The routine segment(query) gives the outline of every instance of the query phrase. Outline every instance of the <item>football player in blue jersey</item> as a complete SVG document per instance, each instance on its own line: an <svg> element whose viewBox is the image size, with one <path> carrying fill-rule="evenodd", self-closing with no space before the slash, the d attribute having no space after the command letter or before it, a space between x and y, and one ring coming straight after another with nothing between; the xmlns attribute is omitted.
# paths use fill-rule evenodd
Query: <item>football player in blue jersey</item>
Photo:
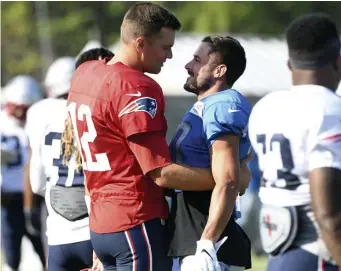
<svg viewBox="0 0 341 271"><path fill-rule="evenodd" d="M237 271L251 268L250 242L247 236L235 221L236 217L234 211L236 199L239 192L244 192L248 184L250 173L247 167L247 163L251 157L251 148L247 133L249 116L252 108L245 97L231 87L244 72L246 65L246 58L244 49L238 41L231 37L214 36L207 36L201 42L192 59L185 67L189 75L183 89L196 95L198 100L184 115L171 142L170 147L173 161L180 164L211 170L215 183L213 190L201 192L177 190L173 193L170 220L170 246L169 255L180 258L181 270L224 270Z"/></svg>

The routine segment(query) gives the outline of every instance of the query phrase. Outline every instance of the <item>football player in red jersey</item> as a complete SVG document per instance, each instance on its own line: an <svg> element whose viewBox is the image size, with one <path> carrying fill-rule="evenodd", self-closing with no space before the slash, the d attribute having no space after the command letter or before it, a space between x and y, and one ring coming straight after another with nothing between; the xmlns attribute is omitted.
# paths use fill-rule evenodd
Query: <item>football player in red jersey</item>
<svg viewBox="0 0 341 271"><path fill-rule="evenodd" d="M211 190L214 185L212 174L205 169L194 168L171 163L170 153L165 137L167 128L164 97L160 86L144 73L159 73L164 62L172 57L172 49L176 32L182 26L174 15L159 5L152 3L138 3L129 9L124 18L121 27L120 46L113 59L89 62L82 65L76 70L72 82L68 100L68 109L74 129L75 137L81 147L82 162L91 199L90 227L92 244L97 255L106 270L171 270L171 260L167 258L165 219L168 217L168 207L164 197L163 187L187 190Z"/></svg>

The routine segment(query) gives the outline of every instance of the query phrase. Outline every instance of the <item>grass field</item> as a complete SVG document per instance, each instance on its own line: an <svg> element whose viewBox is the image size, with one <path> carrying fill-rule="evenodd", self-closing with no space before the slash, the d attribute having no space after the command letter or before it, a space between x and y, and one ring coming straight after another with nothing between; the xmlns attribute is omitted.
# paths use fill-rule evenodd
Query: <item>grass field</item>
<svg viewBox="0 0 341 271"><path fill-rule="evenodd" d="M252 269L249 270L254 271L265 271L266 269L267 262L267 258L263 256L261 257L259 257L253 254L252 257Z"/></svg>
<svg viewBox="0 0 341 271"><path fill-rule="evenodd" d="M41 271L41 267L37 255L33 252L33 248L29 242L26 238L23 239L22 250L22 259L19 271ZM257 256L253 254L252 257L252 269L248 269L251 271L264 271L266 270L267 258L265 257L257 257ZM2 257L3 254L1 252L0 257L2 258L1 261L2 263L4 260ZM0 270L2 270L2 266L0 266Z"/></svg>

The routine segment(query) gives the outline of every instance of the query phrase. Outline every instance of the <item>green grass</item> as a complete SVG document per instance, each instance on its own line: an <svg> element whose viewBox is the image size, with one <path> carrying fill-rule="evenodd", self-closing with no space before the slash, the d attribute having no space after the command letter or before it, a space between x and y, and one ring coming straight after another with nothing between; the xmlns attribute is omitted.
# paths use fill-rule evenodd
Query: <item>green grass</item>
<svg viewBox="0 0 341 271"><path fill-rule="evenodd" d="M248 270L253 271L264 271L266 270L267 262L267 257L263 256L259 257L254 254L252 254L252 268Z"/></svg>

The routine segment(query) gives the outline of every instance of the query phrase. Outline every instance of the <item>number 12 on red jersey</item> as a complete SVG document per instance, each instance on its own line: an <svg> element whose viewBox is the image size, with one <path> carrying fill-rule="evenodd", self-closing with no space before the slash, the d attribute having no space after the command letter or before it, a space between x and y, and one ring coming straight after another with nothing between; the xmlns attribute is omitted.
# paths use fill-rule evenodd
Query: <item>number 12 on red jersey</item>
<svg viewBox="0 0 341 271"><path fill-rule="evenodd" d="M97 160L93 162L89 144L89 143L93 143L97 135L93 120L92 119L92 115L90 107L81 103L77 111L76 103L73 102L68 105L67 110L70 115L75 135L74 135L77 140L78 145L82 147L84 152L85 156L84 158L82 154L83 165L83 169L90 171L106 171L111 170L109 160L106 153L99 153L93 154ZM88 129L88 131L84 131L80 138L77 128L76 121L85 121Z"/></svg>

